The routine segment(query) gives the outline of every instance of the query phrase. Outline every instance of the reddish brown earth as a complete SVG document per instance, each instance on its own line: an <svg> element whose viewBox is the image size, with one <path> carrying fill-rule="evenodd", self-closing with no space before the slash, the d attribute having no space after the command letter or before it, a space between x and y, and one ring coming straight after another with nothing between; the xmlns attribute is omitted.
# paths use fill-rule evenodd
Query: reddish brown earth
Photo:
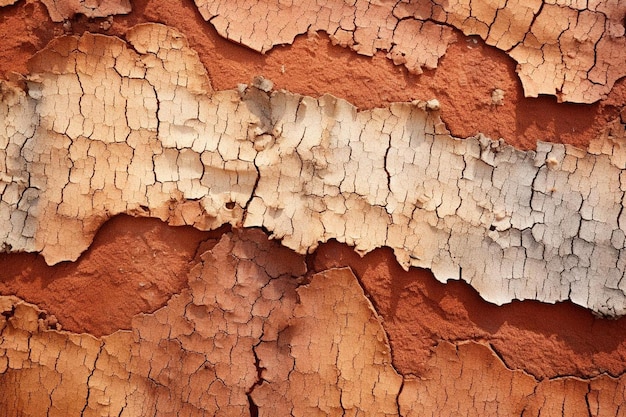
<svg viewBox="0 0 626 417"><path fill-rule="evenodd" d="M332 45L325 35L300 36L291 46L280 47L263 56L224 40L203 20L190 0L175 8L166 0L136 0L131 15L91 20L79 16L68 25L50 23L44 6L33 0L24 0L2 9L0 16L0 68L6 72L28 73L27 60L57 35L90 31L123 36L126 30L137 23L152 21L174 26L185 34L207 68L214 88L229 89L260 74L275 81L275 87L313 96L330 93L354 103L361 108L370 108L396 101L438 98L442 104L442 117L453 134L464 138L481 132L493 137L501 137L523 149L533 149L538 139L584 146L618 116L626 123L626 80L619 81L607 99L593 105L562 104L552 97L524 98L512 59L478 40L459 36L440 63L438 69L414 76L402 67L395 66L381 53L369 59ZM333 242L322 245L307 261L312 272L338 266L351 266L381 316L390 338L395 368L404 375L423 375L429 357L439 342L478 341L489 345L510 369L522 369L540 379L569 375L586 378L605 373L618 377L626 371L626 319L603 320L570 303L548 305L530 301L516 302L499 307L484 302L472 288L461 282L438 283L428 270L402 270L389 250L381 249L361 258L346 246ZM210 246L222 232L204 233L188 227L169 227L157 220L119 216L104 224L90 249L76 262L49 267L35 254L0 255L0 295L16 295L53 313L64 329L98 336L129 328L132 317L138 313L155 311L186 286L187 273L197 260L197 254ZM491 103L491 93L496 87L506 92L502 106Z"/></svg>
<svg viewBox="0 0 626 417"><path fill-rule="evenodd" d="M78 16L66 25L51 22L43 5L33 0L27 0L4 8L0 22L2 70L26 73L28 59L54 37L66 33L98 32L123 37L127 29L141 22L160 22L179 29L189 40L191 47L197 51L209 74L215 89L230 89L259 75L273 80L277 89L284 88L296 93L317 96L329 93L352 102L360 108L383 106L391 102L417 99L426 100L436 97L442 104L442 117L454 136L467 137L481 132L493 138L501 137L519 148L534 149L537 140L574 144L584 148L619 112L610 100L592 105L562 104L555 97L524 98L521 85L515 74L515 63L502 52L486 45L478 38L467 38L458 33L457 42L450 47L436 70L428 71L421 75L412 75L404 67L396 66L381 53L371 58L357 55L349 50L332 45L327 36L316 34L298 37L292 46L277 47L264 56L225 40L218 35L211 25L204 21L191 1L186 0L177 8L165 0L139 0L133 2L133 12L127 16L117 16L106 19L89 19ZM492 104L491 94L494 89L500 89L506 92L502 106ZM626 88L624 80L618 82L611 95L621 96Z"/></svg>
<svg viewBox="0 0 626 417"><path fill-rule="evenodd" d="M439 341L460 342L472 340L488 343L510 369L522 369L538 378L551 378L568 375L592 377L605 372L617 377L626 371L626 318L611 320L596 318L590 312L568 302L550 305L532 301L516 302L501 307L486 303L467 283L451 281L442 285L427 269L402 270L390 249L379 249L362 258L348 246L333 241L322 245L308 259L310 273L347 265L354 271L381 316L390 339L395 368L404 375L421 375L426 371L427 361ZM201 232L189 227L171 227L159 220L118 216L104 224L90 248L78 261L48 267L40 256L32 254L0 255L0 295L16 295L49 311L66 330L100 336L131 327L131 319L138 313L155 311L186 286L188 272L198 261L197 255L213 246L223 231Z"/></svg>
<svg viewBox="0 0 626 417"><path fill-rule="evenodd" d="M538 378L551 378L568 375L591 377L606 372L614 377L626 372L626 318L610 320L595 317L588 311L569 302L553 305L530 301L516 301L503 307L487 303L465 282L449 281L445 284L438 282L429 270L414 268L407 272L398 265L391 250L379 249L362 258L347 246L336 242L330 242L320 246L308 261L313 271L320 271L333 267L348 266L352 268L382 317L391 342L396 369L403 374L424 374L426 361L436 344L441 341L458 342L473 340L488 343L510 369L522 369Z"/></svg>
<svg viewBox="0 0 626 417"><path fill-rule="evenodd" d="M187 274L198 251L208 249L224 231L201 232L191 227L175 227L167 226L157 219L134 218L127 216L118 216L107 222L99 231L91 247L75 262L66 262L50 267L41 256L34 254L0 254L0 294L17 296L40 306L56 317L63 329L79 333L87 332L97 336L109 334L119 329L130 329L132 316L142 312L152 312L164 305L172 295L180 292L187 285Z"/></svg>

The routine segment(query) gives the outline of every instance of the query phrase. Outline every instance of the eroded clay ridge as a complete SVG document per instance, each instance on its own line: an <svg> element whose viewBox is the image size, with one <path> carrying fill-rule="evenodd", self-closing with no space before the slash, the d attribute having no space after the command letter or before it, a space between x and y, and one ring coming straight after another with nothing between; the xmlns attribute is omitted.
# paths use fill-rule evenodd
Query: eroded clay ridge
<svg viewBox="0 0 626 417"><path fill-rule="evenodd" d="M213 248L203 254L188 275L188 287L153 314L136 315L131 328L101 338L57 330L57 324L44 311L15 297L0 297L0 407L6 415L89 416L224 416L329 415L407 416L442 415L576 415L587 412L590 416L622 415L626 378L603 375L589 379L569 377L538 380L520 370L508 370L488 346L477 342L441 343L434 351L423 375L401 376L392 367L390 346L379 317L349 268L331 269L308 276L304 258L272 241L260 230L246 230L224 234Z"/></svg>
<svg viewBox="0 0 626 417"><path fill-rule="evenodd" d="M537 151L524 152L481 136L462 140L449 136L437 114L438 102L396 103L387 108L359 112L347 102L327 95L318 99L272 90L270 82L261 78L237 91L213 92L205 70L181 34L166 26L147 24L135 27L127 34L128 44L116 38L90 34L57 39L31 60L31 73L21 86L2 84L1 135L2 168L0 214L3 250L41 252L49 264L76 259L89 245L99 225L118 212L157 217L174 224L189 224L206 231L224 224L265 227L286 246L302 253L313 250L321 242L336 239L366 252L382 246L392 247L401 265L431 268L438 280L464 279L487 300L498 304L524 298L550 302L567 299L605 315L625 315L625 224L622 212L626 150L621 144L624 138L599 138L588 153L569 146L539 143Z"/></svg>
<svg viewBox="0 0 626 417"><path fill-rule="evenodd" d="M526 96L535 97L541 94L555 95L564 101L590 103L597 101L610 91L616 80L626 75L625 3L614 0L577 1L563 0L502 1L498 0L435 0L426 2L401 0L385 1L358 0L341 2L311 0L294 2L266 1L194 0L203 17L212 24L222 36L261 52L266 52L276 45L292 43L296 35L323 30L339 45L349 47L358 53L371 56L377 51L384 51L397 64L404 64L411 71L420 73L422 67L434 69L452 40L452 28L460 29L465 35L478 35L487 43L505 52L518 63L518 73Z"/></svg>

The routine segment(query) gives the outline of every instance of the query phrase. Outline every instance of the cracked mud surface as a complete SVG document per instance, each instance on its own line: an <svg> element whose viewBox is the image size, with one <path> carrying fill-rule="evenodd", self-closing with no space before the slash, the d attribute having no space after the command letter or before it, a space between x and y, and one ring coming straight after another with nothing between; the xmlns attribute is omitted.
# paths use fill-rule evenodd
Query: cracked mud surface
<svg viewBox="0 0 626 417"><path fill-rule="evenodd" d="M625 314L622 216L626 86L623 79L625 9L618 3L434 2L422 9L406 2L356 2L342 5L200 2L133 1L86 2L26 0L0 3L3 66L0 180L3 251L42 253L0 255L0 411L13 415L282 415L457 415L624 415L624 321L595 318L591 311L614 316ZM263 55L223 39L220 35L267 54Z"/></svg>
<svg viewBox="0 0 626 417"><path fill-rule="evenodd" d="M572 413L587 402L601 415L619 415L624 398L624 377L603 374L587 378L549 375L533 376L511 364L505 364L487 337L448 341L449 337L440 333L430 352L421 358L405 346L393 344L398 317L377 314L374 305L385 310L385 294L375 289L369 290L373 306L350 269L333 266L354 264L355 255L346 246L328 245L310 262L323 272L307 271L306 259L281 246L256 229L224 233L216 244L196 258L186 275L186 285L155 313L133 315L131 328L98 338L55 329L66 317L53 317L11 295L0 297L1 354L0 403L11 415L42 415L49 409L52 415L162 415L252 415L275 415L288 409L295 417L319 413L330 415L361 412L370 415L422 415L433 408L445 415L462 409L466 415L539 413L546 416L563 407ZM362 283L370 283L376 274L376 284L396 285L397 276L384 275L384 253L378 251L359 263ZM463 308L485 307L477 300L467 300L467 291L451 291L448 297L461 296L456 310L432 293L429 303L440 303L450 317L463 315ZM398 374L391 359L408 353L421 364L420 369ZM517 347L526 336L521 325L519 335L493 332L493 340ZM434 293L438 288L431 276L411 281ZM437 316L418 306L415 313L437 320ZM522 361L542 362L522 351ZM172 227L152 225L160 233L169 233ZM403 298L421 304L425 300L405 294ZM24 406L15 400L26 396L32 399ZM585 337L584 328L567 335ZM503 312L501 318L515 318L516 313ZM611 353L618 361L623 347ZM456 319L460 332L467 323ZM390 330L390 346L383 325ZM543 336L548 342L552 337L547 330ZM405 273L396 265L395 275ZM78 359L82 366L71 366Z"/></svg>
<svg viewBox="0 0 626 417"><path fill-rule="evenodd" d="M620 106L610 105L611 97L623 97L626 84L619 80L607 99L590 106L563 103L558 104L555 97L525 98L515 70L515 62L496 49L485 45L482 40L457 34L435 70L427 70L420 76L410 74L403 66L396 66L380 52L370 58L354 54L344 48L333 46L325 33L298 36L292 45L280 46L263 55L224 40L201 17L192 2L182 4L180 8L171 8L169 2L161 0L139 0L133 2L134 11L128 16L114 16L111 22L75 17L67 27L49 22L45 7L37 1L28 0L23 7L7 8L0 23L0 32L4 40L0 50L5 58L2 71L27 72L27 61L53 38L68 33L80 34L85 30L123 37L131 26L148 21L162 22L183 32L209 73L215 88L219 90L235 88L240 82L248 82L258 74L273 80L277 89L284 88L295 93L317 97L327 93L346 99L362 110L415 99L426 100L436 97L442 104L442 117L452 134L459 137L469 137L481 132L492 138L504 138L508 143L523 149L534 149L538 140L573 144L583 148L605 128L606 123L618 116ZM502 106L492 106L491 94L497 88L505 92Z"/></svg>
<svg viewBox="0 0 626 417"><path fill-rule="evenodd" d="M233 90L214 91L205 69L180 32L162 25L141 23L128 31L126 42L114 37L89 34L57 38L29 61L30 73L24 80L3 84L3 126L1 151L5 161L0 216L7 224L2 243L5 251L40 252L49 264L76 259L89 246L97 228L109 217L120 213L156 217L175 225L190 225L205 231L224 225L266 228L286 246L302 254L314 250L320 242L336 239L365 253L382 246L391 247L402 266L431 268L438 280L461 279L471 284L487 301L500 304L527 299L549 302L569 300L603 315L617 316L625 314L626 228L622 206L626 178L621 173L626 164L626 152L618 143L626 136L620 120L591 143L587 152L567 145L538 142L536 151L522 151L482 135L463 139L450 136L438 113L439 101L392 103L389 107L358 111L352 104L327 94L318 99L272 89L272 82L260 77Z"/></svg>
<svg viewBox="0 0 626 417"><path fill-rule="evenodd" d="M40 256L33 254L0 255L0 268L3 272L0 278L0 293L15 295L46 310L50 314L63 319L59 322L64 330L101 336L112 333L118 329L130 329L132 317L141 312L151 312L163 306L172 295L178 293L187 285L186 276L197 251L204 251L216 242L222 231L202 232L189 227L164 227L158 219L136 219L121 215L109 221L100 229L89 249L75 263L65 262L50 268ZM98 306L99 314L84 306Z"/></svg>
<svg viewBox="0 0 626 417"><path fill-rule="evenodd" d="M37 392L43 399L22 412L35 414L52 402L54 411L73 414L80 410L87 415L154 415L194 415L202 412L220 415L246 415L253 400L263 415L270 415L277 410L291 409L294 415L309 415L313 410L335 414L341 409L391 416L397 411L396 399L402 379L393 369L386 337L375 312L362 293L354 276L348 269L331 270L303 279L306 268L303 258L267 239L261 231L250 231L243 234L225 234L213 249L201 255L200 260L188 273L188 287L170 299L167 305L154 313L134 316L132 329L101 338L46 330L35 308L10 297L2 297L2 328L4 359L2 380L5 410L14 411L20 406L10 398L20 398L33 387L22 384L22 378L37 376L44 386ZM49 337L66 338L71 348L41 351ZM72 370L65 367L64 362L71 349L84 358L83 366ZM299 400L302 391L314 386L320 389L321 397L310 396L310 405ZM74 386L74 398L55 399L54 392L64 392ZM317 303L320 290L324 295L325 305Z"/></svg>
<svg viewBox="0 0 626 417"><path fill-rule="evenodd" d="M410 71L421 73L423 67L433 69L444 54L452 38L452 28L462 31L466 36L475 35L507 54L517 62L519 76L527 96L535 97L539 94L557 95L561 100L583 103L593 103L610 91L615 81L626 75L623 63L626 56L626 44L623 18L626 11L626 6L616 1L572 2L565 0L550 2L535 0L530 2L474 1L434 1L427 3L413 3L401 0L385 2L362 0L329 6L326 2L313 0L295 3L240 1L234 8L231 2L220 0L195 0L203 17L213 25L221 35L260 52L266 52L274 46L293 42L295 36L309 32L323 31L329 34L333 43L350 48L360 54L371 56L378 50L387 51L387 57L399 65L405 65Z"/></svg>

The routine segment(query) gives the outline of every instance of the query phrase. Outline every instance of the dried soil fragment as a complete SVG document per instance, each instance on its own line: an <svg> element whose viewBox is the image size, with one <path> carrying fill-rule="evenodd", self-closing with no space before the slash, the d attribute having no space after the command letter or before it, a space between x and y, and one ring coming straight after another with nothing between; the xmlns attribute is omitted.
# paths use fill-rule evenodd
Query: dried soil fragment
<svg viewBox="0 0 626 417"><path fill-rule="evenodd" d="M390 416L397 415L396 398L401 387L402 379L391 366L391 353L385 332L377 315L351 271L347 269L336 269L313 275L310 285L298 287L297 292L299 301L287 326L279 335L276 341L262 343L255 349L262 371L261 375L263 382L252 391L251 397L259 408L259 416L274 416L288 413L293 416L330 415L347 415Z"/></svg>
<svg viewBox="0 0 626 417"><path fill-rule="evenodd" d="M476 416L495 415L545 416L578 415L603 416L624 416L623 404L626 380L623 376L617 379L604 375L588 380L570 377L563 377L538 381L522 371L507 369L489 347L475 342L454 345L445 341L435 349L433 358L428 363L429 371L419 379L409 377L405 378L403 389L398 399L401 415L406 417L452 415Z"/></svg>
<svg viewBox="0 0 626 417"><path fill-rule="evenodd" d="M431 69L436 68L438 60L445 53L447 46L453 40L451 28L429 21L430 12L404 20L407 16L402 3L397 4L399 12L394 11L394 3L362 1L329 3L313 0L286 3L276 2L239 2L234 5L231 1L197 0L195 2L205 20L210 21L221 35L263 53L278 45L292 43L297 35L322 31L328 33L334 43L350 48L360 54L371 56L379 50L387 51L389 57L397 64L405 64L410 71L421 73L423 67Z"/></svg>
<svg viewBox="0 0 626 417"><path fill-rule="evenodd" d="M49 330L40 310L13 297L0 297L0 411L10 410L10 415L82 415L149 416L157 412L161 416L200 415L250 415L250 398L254 398L261 415L275 415L288 405L295 415L307 415L312 409L340 416L345 412L379 415L397 415L396 400L402 378L392 369L389 345L379 320L350 270L335 270L312 276L310 284L300 288L306 268L302 257L269 241L261 231L248 231L240 235L226 234L189 274L189 288L171 299L166 306L152 314L135 317L132 331L122 331L97 339L91 336Z"/></svg>
<svg viewBox="0 0 626 417"><path fill-rule="evenodd" d="M383 2L363 0L329 6L324 2L312 0L296 3L243 1L236 4L223 0L194 0L205 20L211 22L222 36L264 53L276 45L293 42L296 35L317 31L326 31L337 44L349 47L359 53L369 56L379 50L385 51L394 63L406 65L409 70L420 73L421 67L435 68L451 40L449 26L455 27L467 35L478 35L489 44L505 52L519 64L518 71L526 96L536 97L540 94L556 95L560 100L581 103L593 103L609 93L615 82L626 75L626 40L624 24L625 4L611 0L597 1L587 5L566 0L542 1L465 0L421 2Z"/></svg>
<svg viewBox="0 0 626 417"><path fill-rule="evenodd" d="M112 15L129 13L132 11L130 0L41 0L48 10L51 19L55 22L62 22L71 18L77 14L81 14L91 18L102 17L107 17Z"/></svg>
<svg viewBox="0 0 626 417"><path fill-rule="evenodd" d="M87 382L94 371L94 364L99 355L102 342L87 334L72 334L50 330L47 322L40 318L46 314L33 306L13 297L0 297L0 376L0 414L15 416L77 416L81 415L89 390Z"/></svg>

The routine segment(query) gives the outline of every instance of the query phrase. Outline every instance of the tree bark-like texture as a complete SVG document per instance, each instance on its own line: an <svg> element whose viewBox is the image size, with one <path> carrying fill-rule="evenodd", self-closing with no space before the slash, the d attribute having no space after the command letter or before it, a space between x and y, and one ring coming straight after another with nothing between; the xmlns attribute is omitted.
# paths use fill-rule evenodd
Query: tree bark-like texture
<svg viewBox="0 0 626 417"><path fill-rule="evenodd" d="M619 2L405 1L303 2L198 1L177 5L155 1L105 1L24 1L2 3L0 32L6 33L6 72L0 82L0 374L0 416L252 416L369 415L392 416L577 415L626 415L626 279L626 82L625 6ZM315 74L305 67L309 58L329 63ZM26 23L21 37L8 33L16 21Z"/></svg>

